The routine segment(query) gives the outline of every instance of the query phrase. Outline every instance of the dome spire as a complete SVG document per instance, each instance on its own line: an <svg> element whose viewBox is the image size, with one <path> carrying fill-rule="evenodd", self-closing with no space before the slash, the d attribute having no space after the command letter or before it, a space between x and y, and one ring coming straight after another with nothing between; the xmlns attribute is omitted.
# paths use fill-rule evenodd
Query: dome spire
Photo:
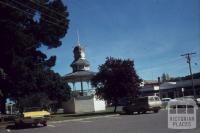
<svg viewBox="0 0 200 133"><path fill-rule="evenodd" d="M77 29L77 42L78 46L80 46L79 35L79 31Z"/></svg>

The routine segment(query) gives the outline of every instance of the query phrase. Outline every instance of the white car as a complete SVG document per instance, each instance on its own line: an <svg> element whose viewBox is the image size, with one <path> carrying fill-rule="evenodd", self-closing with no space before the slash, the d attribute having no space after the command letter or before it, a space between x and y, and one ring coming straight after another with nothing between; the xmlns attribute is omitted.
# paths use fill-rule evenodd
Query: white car
<svg viewBox="0 0 200 133"><path fill-rule="evenodd" d="M172 98L163 98L161 99L162 103L162 107L166 108L166 107L168 103L171 99Z"/></svg>
<svg viewBox="0 0 200 133"><path fill-rule="evenodd" d="M196 102L199 107L200 105L200 97L198 97L197 99L196 97Z"/></svg>

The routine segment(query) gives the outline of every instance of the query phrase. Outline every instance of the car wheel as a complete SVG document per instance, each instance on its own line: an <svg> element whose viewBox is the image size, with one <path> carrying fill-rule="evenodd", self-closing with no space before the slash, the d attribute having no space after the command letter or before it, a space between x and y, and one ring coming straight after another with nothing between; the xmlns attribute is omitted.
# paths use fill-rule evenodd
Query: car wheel
<svg viewBox="0 0 200 133"><path fill-rule="evenodd" d="M158 110L154 110L154 113L158 113Z"/></svg>
<svg viewBox="0 0 200 133"><path fill-rule="evenodd" d="M43 126L47 126L47 125L46 121L44 124L43 122Z"/></svg>
<svg viewBox="0 0 200 133"><path fill-rule="evenodd" d="M41 124L44 126L47 126L47 121L43 121Z"/></svg>
<svg viewBox="0 0 200 133"><path fill-rule="evenodd" d="M146 112L146 110L143 110L142 113L145 114Z"/></svg>
<svg viewBox="0 0 200 133"><path fill-rule="evenodd" d="M33 123L33 126L36 127L37 127L38 123Z"/></svg>
<svg viewBox="0 0 200 133"><path fill-rule="evenodd" d="M17 127L21 125L20 123L16 122L15 123L16 128Z"/></svg>
<svg viewBox="0 0 200 133"><path fill-rule="evenodd" d="M130 115L131 113L132 112L126 111L126 114Z"/></svg>

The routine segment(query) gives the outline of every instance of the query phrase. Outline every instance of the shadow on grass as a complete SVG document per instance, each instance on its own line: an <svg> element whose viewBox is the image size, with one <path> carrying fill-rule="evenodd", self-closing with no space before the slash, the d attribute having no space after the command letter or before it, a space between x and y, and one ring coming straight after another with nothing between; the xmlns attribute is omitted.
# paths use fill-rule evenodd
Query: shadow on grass
<svg viewBox="0 0 200 133"><path fill-rule="evenodd" d="M81 117L94 116L108 115L116 114L120 114L118 112L114 113L115 112L95 112L91 113L87 113L75 114L70 114L63 116L66 117Z"/></svg>
<svg viewBox="0 0 200 133"><path fill-rule="evenodd" d="M151 111L149 111L145 113L140 113L138 114L137 112L131 113L127 114L129 113L122 112L118 114L123 115L144 115L155 114L157 114Z"/></svg>

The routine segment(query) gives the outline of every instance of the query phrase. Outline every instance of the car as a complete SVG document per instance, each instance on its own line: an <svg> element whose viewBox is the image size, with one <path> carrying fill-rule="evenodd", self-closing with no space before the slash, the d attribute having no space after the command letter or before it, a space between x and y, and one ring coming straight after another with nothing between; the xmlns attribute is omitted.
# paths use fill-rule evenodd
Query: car
<svg viewBox="0 0 200 133"><path fill-rule="evenodd" d="M18 114L15 119L15 124L16 126L23 125L32 125L37 126L38 124L42 124L43 126L47 126L47 120L49 119L50 115L50 113L49 112L44 110L39 107L27 107L29 108L24 108L23 112Z"/></svg>
<svg viewBox="0 0 200 133"><path fill-rule="evenodd" d="M124 97L126 98L121 98L118 102L118 106L126 106L130 104L132 100L133 102L134 99L130 97Z"/></svg>
<svg viewBox="0 0 200 133"><path fill-rule="evenodd" d="M156 113L161 109L161 101L159 97L157 96L144 96L146 97L141 97L137 98L134 100L128 105L123 107L123 111L128 114L134 114L132 113L137 112L138 114L142 113L146 113L148 111L152 111Z"/></svg>
<svg viewBox="0 0 200 133"><path fill-rule="evenodd" d="M199 107L200 105L200 96L197 96L196 98L196 102Z"/></svg>
<svg viewBox="0 0 200 133"><path fill-rule="evenodd" d="M163 98L161 99L162 103L162 107L165 108L167 107L168 103L171 99L172 98Z"/></svg>
<svg viewBox="0 0 200 133"><path fill-rule="evenodd" d="M191 99L195 101L198 106L200 105L200 101L199 96L185 96L181 98L186 99Z"/></svg>
<svg viewBox="0 0 200 133"><path fill-rule="evenodd" d="M188 99L193 99L195 101L196 98L195 97L191 95L192 96L184 96L181 98Z"/></svg>

